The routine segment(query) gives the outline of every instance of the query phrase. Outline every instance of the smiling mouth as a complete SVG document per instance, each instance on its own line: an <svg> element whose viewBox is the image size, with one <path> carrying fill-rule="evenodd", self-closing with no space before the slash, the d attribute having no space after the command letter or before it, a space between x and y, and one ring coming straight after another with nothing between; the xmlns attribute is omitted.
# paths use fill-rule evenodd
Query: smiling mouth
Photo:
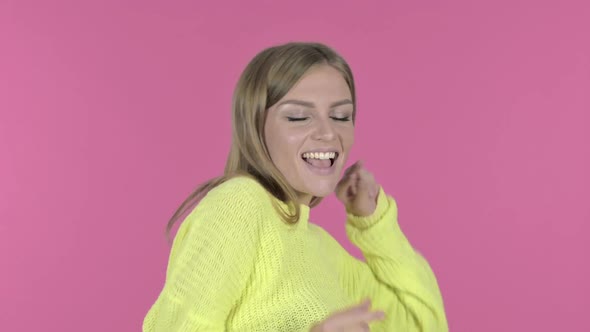
<svg viewBox="0 0 590 332"><path fill-rule="evenodd" d="M328 168L333 166L335 162L338 158L339 154L338 152L311 152L302 154L301 158L306 162L311 165L315 167L324 168Z"/></svg>

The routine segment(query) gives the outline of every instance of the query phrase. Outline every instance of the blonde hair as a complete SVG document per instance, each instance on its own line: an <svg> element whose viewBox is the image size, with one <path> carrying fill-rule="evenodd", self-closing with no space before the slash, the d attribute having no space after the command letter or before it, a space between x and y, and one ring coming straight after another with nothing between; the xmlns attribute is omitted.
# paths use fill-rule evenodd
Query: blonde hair
<svg viewBox="0 0 590 332"><path fill-rule="evenodd" d="M264 138L264 127L267 110L285 96L288 92L312 66L326 64L338 70L342 75L350 89L354 109L352 117L354 122L356 111L355 89L352 72L344 59L328 46L318 43L291 42L265 49L256 55L241 74L234 92L232 106L232 143L223 175L212 179L202 184L181 204L167 224L166 231L168 235L178 219L199 202L211 189L236 176L247 176L255 179L269 192L281 201L293 208L294 213L291 214L274 205L284 221L288 223L295 223L299 220L300 210L296 193L271 160ZM321 201L321 197L313 197L309 207L314 207Z"/></svg>

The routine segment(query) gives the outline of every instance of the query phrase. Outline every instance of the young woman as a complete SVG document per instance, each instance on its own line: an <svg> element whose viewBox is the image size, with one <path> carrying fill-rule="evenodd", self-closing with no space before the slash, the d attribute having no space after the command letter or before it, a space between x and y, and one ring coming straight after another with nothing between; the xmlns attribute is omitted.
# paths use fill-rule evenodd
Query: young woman
<svg viewBox="0 0 590 332"><path fill-rule="evenodd" d="M414 250L400 229L397 220L397 204L358 161L340 177L354 139L354 123L356 114L355 91L352 73L344 59L327 46L315 43L289 43L269 48L256 55L241 75L233 99L233 141L223 176L205 183L184 202L169 222L168 231L185 212L190 212L178 230L171 250L165 283L158 298L147 314L143 324L143 331L368 331L370 326L373 331L448 331L442 298L434 275L425 259ZM354 258L322 228L309 222L309 210L334 191L347 212L346 231L351 241L362 250L367 262Z"/></svg>

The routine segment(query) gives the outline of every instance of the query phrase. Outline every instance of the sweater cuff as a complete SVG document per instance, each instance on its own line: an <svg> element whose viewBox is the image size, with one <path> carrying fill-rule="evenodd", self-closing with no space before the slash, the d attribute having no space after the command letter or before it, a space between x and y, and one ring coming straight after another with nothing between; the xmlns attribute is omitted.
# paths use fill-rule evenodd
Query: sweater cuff
<svg viewBox="0 0 590 332"><path fill-rule="evenodd" d="M380 187L375 211L371 215L367 216L357 216L347 212L347 222L352 226L360 230L368 229L382 219L385 214L387 213L390 208L398 208L395 206L395 202L392 198L392 204L390 204L387 196L382 187Z"/></svg>

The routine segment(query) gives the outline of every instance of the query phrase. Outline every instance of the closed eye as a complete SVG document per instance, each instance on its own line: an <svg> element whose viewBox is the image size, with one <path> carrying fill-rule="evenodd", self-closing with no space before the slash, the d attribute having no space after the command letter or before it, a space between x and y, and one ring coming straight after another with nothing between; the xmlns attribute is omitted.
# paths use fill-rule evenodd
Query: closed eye
<svg viewBox="0 0 590 332"><path fill-rule="evenodd" d="M291 122L304 121L308 119L308 117L303 117L299 118L293 117L287 117L287 120Z"/></svg>
<svg viewBox="0 0 590 332"><path fill-rule="evenodd" d="M331 117L333 120L340 121L344 122L352 120L349 118L351 117Z"/></svg>

